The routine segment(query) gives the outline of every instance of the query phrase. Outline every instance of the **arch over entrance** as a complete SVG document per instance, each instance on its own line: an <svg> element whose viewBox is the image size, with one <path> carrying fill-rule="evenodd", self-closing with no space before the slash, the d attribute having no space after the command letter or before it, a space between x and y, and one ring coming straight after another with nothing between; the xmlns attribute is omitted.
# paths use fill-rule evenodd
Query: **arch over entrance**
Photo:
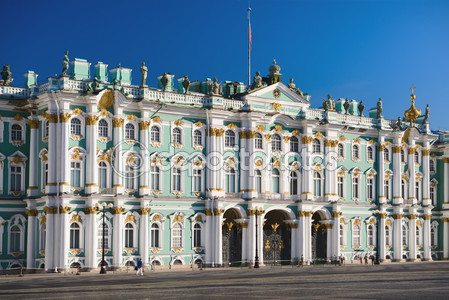
<svg viewBox="0 0 449 300"><path fill-rule="evenodd" d="M263 258L265 264L272 264L276 263L287 264L291 264L291 231L289 225L285 221L290 219L287 212L280 210L274 210L268 212L265 216L266 220L263 227Z"/></svg>
<svg viewBox="0 0 449 300"><path fill-rule="evenodd" d="M322 221L326 220L326 215L320 211L316 211L312 216L311 236L312 238L312 259L327 259L327 229L324 222Z"/></svg>
<svg viewBox="0 0 449 300"><path fill-rule="evenodd" d="M242 228L236 220L243 218L237 208L230 208L225 212L223 217L222 234L222 258L223 264L227 266L229 265L233 266L241 264L242 258Z"/></svg>

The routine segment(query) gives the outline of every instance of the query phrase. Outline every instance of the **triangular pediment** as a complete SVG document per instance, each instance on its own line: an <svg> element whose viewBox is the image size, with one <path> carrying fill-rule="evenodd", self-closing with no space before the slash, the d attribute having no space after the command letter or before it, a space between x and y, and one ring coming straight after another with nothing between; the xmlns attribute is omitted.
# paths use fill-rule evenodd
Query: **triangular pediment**
<svg viewBox="0 0 449 300"><path fill-rule="evenodd" d="M301 103L305 105L310 105L310 102L307 100L308 96L302 96L298 93L292 90L281 82L279 82L274 84L257 89L248 93L243 99L251 100L256 98L261 99L266 99L270 101L274 101L291 102Z"/></svg>

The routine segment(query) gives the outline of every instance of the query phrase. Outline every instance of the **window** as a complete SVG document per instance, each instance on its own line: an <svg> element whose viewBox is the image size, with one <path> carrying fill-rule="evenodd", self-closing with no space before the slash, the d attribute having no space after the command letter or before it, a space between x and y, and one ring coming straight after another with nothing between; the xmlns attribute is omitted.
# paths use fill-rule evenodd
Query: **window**
<svg viewBox="0 0 449 300"><path fill-rule="evenodd" d="M299 142L297 137L293 136L292 138L291 136L290 143L290 151L293 152L298 152L299 148Z"/></svg>
<svg viewBox="0 0 449 300"><path fill-rule="evenodd" d="M352 241L353 247L359 247L360 245L360 239L361 241L360 232L360 226L356 225L357 226L353 226L353 239Z"/></svg>
<svg viewBox="0 0 449 300"><path fill-rule="evenodd" d="M103 228L104 230L104 249L110 249L109 236L109 228L107 224L102 222L102 223L99 224L98 229L98 249L103 249Z"/></svg>
<svg viewBox="0 0 449 300"><path fill-rule="evenodd" d="M419 152L417 151L415 151L414 156L415 163L418 164L419 162Z"/></svg>
<svg viewBox="0 0 449 300"><path fill-rule="evenodd" d="M11 140L14 141L22 141L22 128L21 126L17 124L13 124L11 127Z"/></svg>
<svg viewBox="0 0 449 300"><path fill-rule="evenodd" d="M151 226L151 242L150 247L153 248L159 248L160 246L160 229L158 224L154 223Z"/></svg>
<svg viewBox="0 0 449 300"><path fill-rule="evenodd" d="M318 139L314 139L312 142L312 150L313 154L320 154L321 152L321 144L319 140Z"/></svg>
<svg viewBox="0 0 449 300"><path fill-rule="evenodd" d="M151 142L155 142L159 143L160 141L160 128L157 126L152 126L151 131Z"/></svg>
<svg viewBox="0 0 449 300"><path fill-rule="evenodd" d="M235 133L231 130L227 130L225 133L225 147L234 147L235 143Z"/></svg>
<svg viewBox="0 0 449 300"><path fill-rule="evenodd" d="M202 134L200 130L195 130L194 133L194 145L201 146L202 146Z"/></svg>
<svg viewBox="0 0 449 300"><path fill-rule="evenodd" d="M279 193L280 191L280 174L279 170L275 169L273 169L272 172L272 193Z"/></svg>
<svg viewBox="0 0 449 300"><path fill-rule="evenodd" d="M281 151L281 138L278 134L274 134L271 139L272 149L272 151Z"/></svg>
<svg viewBox="0 0 449 300"><path fill-rule="evenodd" d="M48 182L48 163L43 163L43 169L42 176L43 174L42 183L42 188L45 188Z"/></svg>
<svg viewBox="0 0 449 300"><path fill-rule="evenodd" d="M172 173L172 190L178 192L182 191L181 190L181 172L180 168L173 168Z"/></svg>
<svg viewBox="0 0 449 300"><path fill-rule="evenodd" d="M344 158L344 148L343 144L339 143L337 147L337 151L338 157L343 158Z"/></svg>
<svg viewBox="0 0 449 300"><path fill-rule="evenodd" d="M126 223L125 228L125 248L134 248L134 226L130 223Z"/></svg>
<svg viewBox="0 0 449 300"><path fill-rule="evenodd" d="M71 135L75 135L80 136L81 134L81 120L77 118L72 118L71 120L70 131Z"/></svg>
<svg viewBox="0 0 449 300"><path fill-rule="evenodd" d="M368 246L374 246L374 229L373 225L369 225L368 228L367 232L368 234L367 240Z"/></svg>
<svg viewBox="0 0 449 300"><path fill-rule="evenodd" d="M436 162L432 159L430 160L429 161L429 168L430 172L436 172L435 163Z"/></svg>
<svg viewBox="0 0 449 300"><path fill-rule="evenodd" d="M435 187L431 185L429 189L430 198L433 206L436 206L435 190Z"/></svg>
<svg viewBox="0 0 449 300"><path fill-rule="evenodd" d="M321 174L317 172L314 172L313 180L314 186L314 196L319 197L321 197L322 193L321 188Z"/></svg>
<svg viewBox="0 0 449 300"><path fill-rule="evenodd" d="M49 135L49 124L48 120L45 120L43 123L43 138L47 138Z"/></svg>
<svg viewBox="0 0 449 300"><path fill-rule="evenodd" d="M344 196L344 177L342 176L338 176L337 179L337 188L338 196L341 198L345 197Z"/></svg>
<svg viewBox="0 0 449 300"><path fill-rule="evenodd" d="M259 193L263 192L262 191L262 174L260 170L255 170L255 177L256 183L255 181L256 187L256 191Z"/></svg>
<svg viewBox="0 0 449 300"><path fill-rule="evenodd" d="M105 162L103 161L102 160L99 164L99 170L98 174L99 178L98 183L99 181L99 188L104 189L108 187L108 168Z"/></svg>
<svg viewBox="0 0 449 300"><path fill-rule="evenodd" d="M41 250L45 250L46 242L46 225L45 223L41 226L40 235L40 245L39 249Z"/></svg>
<svg viewBox="0 0 449 300"><path fill-rule="evenodd" d="M369 146L368 148L367 146L367 159L373 161L374 161L374 152L373 147Z"/></svg>
<svg viewBox="0 0 449 300"><path fill-rule="evenodd" d="M391 246L391 231L390 226L385 226L385 240L386 246Z"/></svg>
<svg viewBox="0 0 449 300"><path fill-rule="evenodd" d="M406 186L407 188L406 182L403 178L401 181L401 197L404 199L406 199Z"/></svg>
<svg viewBox="0 0 449 300"><path fill-rule="evenodd" d="M388 179L384 180L384 193L387 200L391 199L390 198L390 181L391 180Z"/></svg>
<svg viewBox="0 0 449 300"><path fill-rule="evenodd" d="M260 133L256 133L255 138L255 148L258 149L263 149L263 139L261 134Z"/></svg>
<svg viewBox="0 0 449 300"><path fill-rule="evenodd" d="M72 223L70 226L70 249L79 249L80 247L80 235L81 229L79 224L77 223Z"/></svg>
<svg viewBox="0 0 449 300"><path fill-rule="evenodd" d="M15 225L11 227L10 232L10 252L20 252L21 250L21 230L19 226Z"/></svg>
<svg viewBox="0 0 449 300"><path fill-rule="evenodd" d="M293 171L290 174L290 194L293 195L298 195L298 176L297 172Z"/></svg>
<svg viewBox="0 0 449 300"><path fill-rule="evenodd" d="M390 162L390 154L389 149L385 148L384 151L384 160L388 162Z"/></svg>
<svg viewBox="0 0 449 300"><path fill-rule="evenodd" d="M353 159L359 159L360 157L359 149L358 145L353 145L352 148L352 155Z"/></svg>
<svg viewBox="0 0 449 300"><path fill-rule="evenodd" d="M127 123L125 127L125 139L131 140L135 140L135 126L131 123Z"/></svg>
<svg viewBox="0 0 449 300"><path fill-rule="evenodd" d="M343 225L340 225L339 228L339 237L340 245L344 245L345 244L344 241L344 229Z"/></svg>
<svg viewBox="0 0 449 300"><path fill-rule="evenodd" d="M193 192L201 192L202 190L202 170L200 169L194 169L193 172Z"/></svg>
<svg viewBox="0 0 449 300"><path fill-rule="evenodd" d="M407 229L406 225L402 225L402 245L405 246L407 245Z"/></svg>
<svg viewBox="0 0 449 300"><path fill-rule="evenodd" d="M81 162L71 162L71 187L77 188L81 187Z"/></svg>
<svg viewBox="0 0 449 300"><path fill-rule="evenodd" d="M355 199L359 199L359 178L357 177L353 177L352 180L352 197Z"/></svg>
<svg viewBox="0 0 449 300"><path fill-rule="evenodd" d="M405 163L406 161L405 151L403 150L401 150L401 163Z"/></svg>
<svg viewBox="0 0 449 300"><path fill-rule="evenodd" d="M160 191L160 181L159 179L160 177L160 172L159 167L158 167L155 165L151 165L150 172L150 177L152 190Z"/></svg>
<svg viewBox="0 0 449 300"><path fill-rule="evenodd" d="M10 190L13 192L20 192L22 189L22 168L21 166L17 166L11 165L10 170Z"/></svg>
<svg viewBox="0 0 449 300"><path fill-rule="evenodd" d="M437 230L435 228L431 228L431 234L430 232L431 242L431 247L437 247Z"/></svg>
<svg viewBox="0 0 449 300"><path fill-rule="evenodd" d="M194 225L193 235L194 237L194 242L193 246L196 247L201 247L201 225L197 223L197 224Z"/></svg>
<svg viewBox="0 0 449 300"><path fill-rule="evenodd" d="M173 226L172 235L172 248L182 248L182 226L178 223L177 223Z"/></svg>
<svg viewBox="0 0 449 300"><path fill-rule="evenodd" d="M416 245L421 245L421 228L418 226L416 226Z"/></svg>
<svg viewBox="0 0 449 300"><path fill-rule="evenodd" d="M225 192L230 193L234 193L236 192L235 181L236 176L234 168L229 168L226 170L225 179L226 179Z"/></svg>
<svg viewBox="0 0 449 300"><path fill-rule="evenodd" d="M368 199L374 199L374 178L368 178L367 181L367 195Z"/></svg>
<svg viewBox="0 0 449 300"><path fill-rule="evenodd" d="M124 178L125 180L125 189L130 190L136 190L137 188L137 168L136 168L133 166L128 164L126 165L125 166Z"/></svg>
<svg viewBox="0 0 449 300"><path fill-rule="evenodd" d="M415 181L415 191L417 200L420 200L421 199L420 190L420 181L416 180L418 181Z"/></svg>
<svg viewBox="0 0 449 300"><path fill-rule="evenodd" d="M98 136L101 137L108 137L108 124L106 120L102 119L100 119L98 123Z"/></svg>

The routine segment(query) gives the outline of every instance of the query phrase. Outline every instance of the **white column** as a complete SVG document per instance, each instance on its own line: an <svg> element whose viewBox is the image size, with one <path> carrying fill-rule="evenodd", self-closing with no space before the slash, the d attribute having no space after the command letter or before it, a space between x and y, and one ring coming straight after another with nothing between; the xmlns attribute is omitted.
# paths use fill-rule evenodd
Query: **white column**
<svg viewBox="0 0 449 300"><path fill-rule="evenodd" d="M122 148L121 144L122 138L122 127L125 119L117 118L119 119L113 119L114 135L114 144L115 148L114 159L114 167L116 171L113 174L113 188L115 188L118 194L124 194L124 187L122 183L122 178L119 174L124 171L122 164Z"/></svg>
<svg viewBox="0 0 449 300"><path fill-rule="evenodd" d="M151 209L149 208L145 208L145 207L140 209L141 218L140 219L140 245L139 243L140 249L139 250L144 265L147 265L149 262L149 238L148 240L149 234L149 220L148 215Z"/></svg>
<svg viewBox="0 0 449 300"><path fill-rule="evenodd" d="M409 253L409 260L413 261L416 260L417 256L416 249L416 219L418 216L416 213L416 209L411 208L410 215L408 216L409 220L409 237L408 241Z"/></svg>
<svg viewBox="0 0 449 300"><path fill-rule="evenodd" d="M393 194L393 204L395 205L399 205L403 203L403 201L401 193L401 157L400 152L401 154L402 147L398 145L399 146L396 146L392 147L393 157L392 156L393 162L393 178L392 182Z"/></svg>
<svg viewBox="0 0 449 300"><path fill-rule="evenodd" d="M416 205L417 201L416 188L416 177L415 160L414 155L416 151L414 147L415 145L413 140L411 140L410 143L410 147L408 150L408 166L410 177L408 181L409 186L408 187L408 195L409 203L415 205Z"/></svg>
<svg viewBox="0 0 449 300"><path fill-rule="evenodd" d="M39 120L29 120L28 123L30 126L30 148L29 159L30 157L29 164L29 186L27 190L27 196L37 196L38 192L38 161L38 136Z"/></svg>
<svg viewBox="0 0 449 300"><path fill-rule="evenodd" d="M332 229L333 225L329 223L324 225L327 231L327 259L331 259L333 256L334 255L332 247L333 240L332 235Z"/></svg>
<svg viewBox="0 0 449 300"><path fill-rule="evenodd" d="M443 257L444 259L448 259L449 257L449 218L445 217L447 218L442 218L443 222Z"/></svg>
<svg viewBox="0 0 449 300"><path fill-rule="evenodd" d="M70 207L61 207L59 216L60 222L60 244L59 257L60 261L59 262L59 266L62 268L67 268L69 267L68 262L68 254L70 243L69 215L68 214Z"/></svg>
<svg viewBox="0 0 449 300"><path fill-rule="evenodd" d="M37 237L36 222L37 210L35 209L28 209L27 208L26 213L28 217L27 224L27 260L26 267L29 268L35 268L35 254L37 249L36 248L36 235Z"/></svg>
<svg viewBox="0 0 449 300"><path fill-rule="evenodd" d="M216 235L215 236L215 263L221 266L223 265L222 248L222 231L223 211L220 209L214 209L215 230Z"/></svg>
<svg viewBox="0 0 449 300"><path fill-rule="evenodd" d="M69 149L69 142L68 131L69 129L68 124L68 120L70 116L69 114L61 114L61 124L60 122L61 139L62 140L58 141L60 148L60 155L61 153L60 162L60 168L59 172L60 176L60 192L62 193L70 191L70 163L68 151Z"/></svg>
<svg viewBox="0 0 449 300"><path fill-rule="evenodd" d="M124 208L118 207L114 207L113 210L113 215L114 213L113 220L114 224L113 225L113 233L114 237L113 242L113 262L114 268L120 268L122 265L122 255L123 251L122 234L122 213L124 212Z"/></svg>
<svg viewBox="0 0 449 300"><path fill-rule="evenodd" d="M99 189L98 184L98 171L96 155L96 146L97 134L96 123L99 117L95 116L87 116L86 119L86 148L87 158L86 165L90 166L90 170L86 174L86 182L85 186L86 194L98 193Z"/></svg>
<svg viewBox="0 0 449 300"><path fill-rule="evenodd" d="M248 249L248 220L246 219L239 224L241 226L242 230L242 261L246 261L249 262Z"/></svg>
<svg viewBox="0 0 449 300"><path fill-rule="evenodd" d="M380 247L379 248L379 258L381 261L385 260L386 255L385 251L386 247L385 226L386 224L385 219L387 215L386 213L382 212L380 214L379 212L380 226L380 244L376 246Z"/></svg>
<svg viewBox="0 0 449 300"><path fill-rule="evenodd" d="M56 114L51 115L46 116L49 123L48 151L48 180L46 188L46 193L52 194L56 194L57 184L57 180L58 156L57 151L58 147L57 142L58 142L57 135L57 124L58 119ZM47 269L47 263L46 266Z"/></svg>
<svg viewBox="0 0 449 300"><path fill-rule="evenodd" d="M250 208L248 208L248 216L249 220L248 225L248 248L247 246L248 252L248 259L251 260L251 263L254 267L255 259L255 254L256 256L255 247L256 243L255 236L255 217L256 219L254 209Z"/></svg>
<svg viewBox="0 0 449 300"><path fill-rule="evenodd" d="M332 238L333 251L332 255L335 256L337 256L337 259L340 255L340 245L339 230L340 226L339 221L340 216L341 218L342 212L338 211L334 211L332 212L333 222L333 228L332 232L333 240Z"/></svg>
<svg viewBox="0 0 449 300"><path fill-rule="evenodd" d="M423 177L422 181L423 187L423 206L427 206L432 205L430 197L430 165L429 167L430 161L430 149L422 149L422 153L423 173ZM425 142L425 144L428 144L428 142ZM425 145L426 148L429 146Z"/></svg>
<svg viewBox="0 0 449 300"><path fill-rule="evenodd" d="M431 219L432 215L431 214L431 210L428 208L426 208L423 217L424 221L423 230L423 244L424 250L423 257L424 255L424 260L427 261L431 260L431 241L430 237L431 229Z"/></svg>
<svg viewBox="0 0 449 300"><path fill-rule="evenodd" d="M304 255L305 259L305 261L308 261L312 259L312 252L311 233L311 227L312 223L311 221L311 217L313 213L312 211L307 211L306 210L304 220L305 218L305 238L306 236L305 242L306 254Z"/></svg>
<svg viewBox="0 0 449 300"><path fill-rule="evenodd" d="M210 266L212 264L213 260L213 219L212 214L211 201L209 200L206 204L206 208L204 212L206 216L206 243L205 248L206 262L206 266Z"/></svg>
<svg viewBox="0 0 449 300"><path fill-rule="evenodd" d="M298 226L298 224L296 223L292 223L288 225L292 226L291 227L291 250L291 262L293 262L296 260L294 259L299 259L297 256L298 251L297 248ZM295 222L295 220L291 220L294 222Z"/></svg>
<svg viewBox="0 0 449 300"><path fill-rule="evenodd" d="M378 194L379 204L385 204L387 199L386 198L384 187L385 175L384 153L385 145L380 144L382 143L383 143L383 138L381 138L379 147L378 148L378 181L379 179L378 186Z"/></svg>
<svg viewBox="0 0 449 300"><path fill-rule="evenodd" d="M301 150L303 159L304 159L303 164L304 167L302 173L302 184L303 182L301 200L312 200L313 196L312 189L313 191L312 183L313 185L312 178L312 172L311 149L311 144L314 137L308 136L304 136L302 139L302 146Z"/></svg>
<svg viewBox="0 0 449 300"><path fill-rule="evenodd" d="M258 224L257 228L258 234L258 241L255 241L258 243L259 261L260 265L264 265L264 254L263 256L264 250L264 238L263 233L264 235L263 229L263 225L264 221L265 211L262 210L258 215L256 215L257 220Z"/></svg>
<svg viewBox="0 0 449 300"><path fill-rule="evenodd" d="M338 201L338 196L336 187L337 185L336 166L332 167L325 168L325 199L329 201ZM337 146L339 140L325 140L325 156L328 160L324 162L325 165L329 164L329 166L333 166L336 162L334 159L336 158L335 155L330 156L330 153L336 153L335 147Z"/></svg>
<svg viewBox="0 0 449 300"><path fill-rule="evenodd" d="M98 240L97 236L98 232L98 228L96 220L96 216L98 209L95 207L87 207L83 210L86 214L86 218L87 222L85 230L86 237L85 241L86 241L85 251L86 255L86 268L97 268L97 258Z"/></svg>
<svg viewBox="0 0 449 300"><path fill-rule="evenodd" d="M57 212L57 208L55 207L45 207L44 209L46 213L46 234L45 257L45 268L48 270L52 270L55 268L54 253L54 245L55 241L54 228L55 226L54 221L55 213Z"/></svg>
<svg viewBox="0 0 449 300"><path fill-rule="evenodd" d="M297 210L297 215L299 220L297 235L298 236L297 240L298 258L300 260L302 256L304 260L306 256L306 220L305 215L303 211Z"/></svg>
<svg viewBox="0 0 449 300"><path fill-rule="evenodd" d="M141 122L140 123L140 142L146 146L141 148L141 154L143 158L143 165L145 166L149 166L149 155L147 146L149 145L148 130L149 126L149 122L147 121L143 121ZM143 196L144 195L149 195L150 193L149 180L148 172L144 171L140 177L139 195ZM145 260L144 263L148 263Z"/></svg>
<svg viewBox="0 0 449 300"><path fill-rule="evenodd" d="M402 208L397 208L394 215L393 216L394 220L393 229L394 230L393 237L394 256L393 261L397 262L402 260L402 220L403 216L402 212Z"/></svg>

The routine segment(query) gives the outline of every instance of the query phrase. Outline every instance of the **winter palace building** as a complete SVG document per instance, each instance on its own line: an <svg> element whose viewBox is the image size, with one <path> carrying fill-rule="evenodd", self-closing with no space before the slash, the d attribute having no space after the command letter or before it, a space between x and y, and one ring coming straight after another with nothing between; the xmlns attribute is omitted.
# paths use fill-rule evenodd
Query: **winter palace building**
<svg viewBox="0 0 449 300"><path fill-rule="evenodd" d="M404 119L388 120L383 118L381 100L371 109L364 110L364 104L355 100L328 98L316 104L292 82L284 84L276 61L271 65L267 77L255 76L252 85L246 86L242 82L210 80L190 82L186 75L176 80L174 75L166 73L158 77L158 88L146 86L147 68L142 64L140 85L132 85L131 69L119 66L109 70L107 64L98 61L91 77L91 64L83 59L69 60L65 55L63 74L38 85L38 75L31 71L25 74L25 87L13 87L9 66L3 68L0 90L0 270L14 267L41 268L49 270L77 267L88 270L100 267L103 249L107 266L117 268L134 265L140 257L145 264L167 266L200 263L211 267L254 263L257 252L261 265L279 261L285 264L344 256L347 260L378 253L380 261L449 259L449 132L430 131L428 108L424 114L415 107L415 95L412 88L411 105L397 112ZM418 96L416 107L424 106Z"/></svg>

